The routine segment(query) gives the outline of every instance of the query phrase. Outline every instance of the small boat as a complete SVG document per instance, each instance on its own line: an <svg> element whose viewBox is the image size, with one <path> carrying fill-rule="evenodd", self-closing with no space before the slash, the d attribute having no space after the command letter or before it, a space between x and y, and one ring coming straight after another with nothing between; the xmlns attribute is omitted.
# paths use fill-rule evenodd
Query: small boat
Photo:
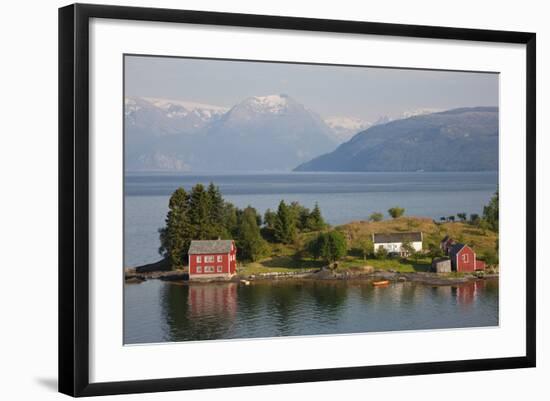
<svg viewBox="0 0 550 401"><path fill-rule="evenodd" d="M240 283L245 285L249 285L250 283L250 281L242 279L241 281L240 279Z"/></svg>
<svg viewBox="0 0 550 401"><path fill-rule="evenodd" d="M374 286L382 286L387 285L391 282L388 280L383 280L379 281L373 281L372 284Z"/></svg>

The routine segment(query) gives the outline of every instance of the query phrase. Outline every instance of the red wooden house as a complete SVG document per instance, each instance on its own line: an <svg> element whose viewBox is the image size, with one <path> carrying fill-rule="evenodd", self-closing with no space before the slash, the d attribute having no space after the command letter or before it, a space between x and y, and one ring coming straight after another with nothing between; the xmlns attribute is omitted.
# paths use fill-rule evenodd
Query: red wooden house
<svg viewBox="0 0 550 401"><path fill-rule="evenodd" d="M191 242L188 253L189 263L189 279L200 278L208 278L223 277L228 278L232 276L236 273L236 248L233 240L195 240Z"/></svg>
<svg viewBox="0 0 550 401"><path fill-rule="evenodd" d="M467 245L460 243L454 243L449 249L449 256L451 260L451 267L452 271L463 272L472 272L476 270L485 270L485 263L477 260L476 255L472 248Z"/></svg>

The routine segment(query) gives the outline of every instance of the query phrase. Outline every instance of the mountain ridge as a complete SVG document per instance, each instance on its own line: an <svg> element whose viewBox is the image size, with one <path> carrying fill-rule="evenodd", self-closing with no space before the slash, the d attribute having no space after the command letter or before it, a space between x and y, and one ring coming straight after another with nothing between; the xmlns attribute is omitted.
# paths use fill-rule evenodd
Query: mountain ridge
<svg viewBox="0 0 550 401"><path fill-rule="evenodd" d="M296 167L293 171L460 171L485 171L498 170L498 108L481 106L454 109L428 114L418 115L373 126L364 131L358 133L348 141L340 145L333 151L317 157Z"/></svg>

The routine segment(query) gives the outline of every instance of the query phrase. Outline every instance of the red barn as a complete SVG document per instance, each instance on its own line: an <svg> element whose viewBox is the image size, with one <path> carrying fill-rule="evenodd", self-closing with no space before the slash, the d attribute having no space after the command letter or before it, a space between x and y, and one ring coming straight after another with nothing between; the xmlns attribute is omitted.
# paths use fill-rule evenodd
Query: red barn
<svg viewBox="0 0 550 401"><path fill-rule="evenodd" d="M233 240L193 240L188 250L189 266L189 278L203 278L230 277L236 273L236 248Z"/></svg>
<svg viewBox="0 0 550 401"><path fill-rule="evenodd" d="M460 243L456 243L450 247L449 252L449 256L451 260L451 265L452 271L463 272L472 272L476 270L482 270L485 268L485 264L481 263L476 260L476 255L472 248L467 245Z"/></svg>

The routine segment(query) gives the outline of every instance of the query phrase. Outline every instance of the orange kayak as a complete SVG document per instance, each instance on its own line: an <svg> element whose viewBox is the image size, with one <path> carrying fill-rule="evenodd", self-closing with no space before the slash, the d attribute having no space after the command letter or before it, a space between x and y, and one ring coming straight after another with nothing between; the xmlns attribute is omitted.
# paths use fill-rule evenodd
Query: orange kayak
<svg viewBox="0 0 550 401"><path fill-rule="evenodd" d="M380 281L376 281L372 282L372 285L375 286L381 286L389 284L389 280L384 280Z"/></svg>

